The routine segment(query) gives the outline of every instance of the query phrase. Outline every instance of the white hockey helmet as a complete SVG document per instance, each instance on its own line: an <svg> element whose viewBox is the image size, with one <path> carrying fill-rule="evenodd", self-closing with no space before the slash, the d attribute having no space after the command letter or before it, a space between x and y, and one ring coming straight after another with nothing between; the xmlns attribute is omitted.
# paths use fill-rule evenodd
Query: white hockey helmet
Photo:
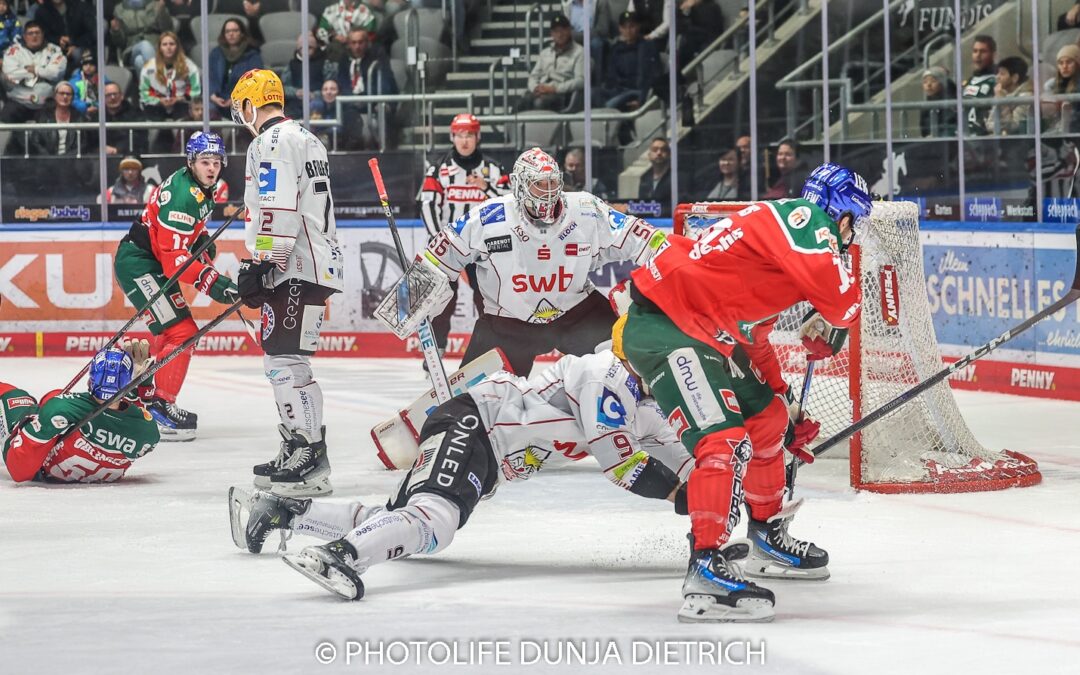
<svg viewBox="0 0 1080 675"><path fill-rule="evenodd" d="M539 148L535 147L522 153L516 161L510 176L510 188L528 221L539 221L547 226L554 223L560 213L564 183L561 169L553 157Z"/></svg>

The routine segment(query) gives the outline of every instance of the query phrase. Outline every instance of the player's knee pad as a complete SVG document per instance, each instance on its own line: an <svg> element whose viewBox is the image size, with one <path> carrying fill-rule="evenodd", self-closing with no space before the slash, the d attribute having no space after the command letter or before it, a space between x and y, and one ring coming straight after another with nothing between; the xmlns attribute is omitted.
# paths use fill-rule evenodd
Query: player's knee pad
<svg viewBox="0 0 1080 675"><path fill-rule="evenodd" d="M745 420L745 427L752 442L755 460L766 460L781 454L783 449L783 441L788 425L789 416L786 407L779 397L774 397L771 403L761 412Z"/></svg>
<svg viewBox="0 0 1080 675"><path fill-rule="evenodd" d="M415 519L421 538L416 553L433 554L446 548L452 542L460 521L460 510L451 501L440 495L424 492L418 492L409 497L408 503L397 513L404 513Z"/></svg>
<svg viewBox="0 0 1080 675"><path fill-rule="evenodd" d="M274 387L285 386L296 388L305 387L313 382L313 373L311 369L309 356L291 354L279 355L272 355L266 354L264 358L264 365L265 375Z"/></svg>

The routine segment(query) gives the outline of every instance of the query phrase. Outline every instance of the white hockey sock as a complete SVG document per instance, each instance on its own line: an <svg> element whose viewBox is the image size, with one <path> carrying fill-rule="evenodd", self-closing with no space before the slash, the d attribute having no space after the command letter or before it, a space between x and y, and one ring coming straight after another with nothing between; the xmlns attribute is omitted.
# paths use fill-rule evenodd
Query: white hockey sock
<svg viewBox="0 0 1080 675"><path fill-rule="evenodd" d="M272 385L275 398L282 423L289 429L302 431L314 442L322 441L323 395L310 367L310 357L299 355L265 355L264 360L265 373Z"/></svg>
<svg viewBox="0 0 1080 675"><path fill-rule="evenodd" d="M361 570L376 564L411 554L433 554L447 547L453 539L459 523L459 509L447 499L431 493L417 493L412 496L405 507L392 511L385 510L372 514L344 538L357 550L357 568Z"/></svg>
<svg viewBox="0 0 1080 675"><path fill-rule="evenodd" d="M328 541L342 538L360 523L377 513L385 510L383 506L367 507L358 501L347 503L333 503L313 500L305 514L295 516L291 525L293 532L311 536Z"/></svg>

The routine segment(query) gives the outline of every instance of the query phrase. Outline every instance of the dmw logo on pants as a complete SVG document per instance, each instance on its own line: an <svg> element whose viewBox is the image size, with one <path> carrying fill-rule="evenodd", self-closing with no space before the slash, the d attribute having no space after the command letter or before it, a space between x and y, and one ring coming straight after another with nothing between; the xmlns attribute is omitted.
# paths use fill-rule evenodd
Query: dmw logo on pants
<svg viewBox="0 0 1080 675"><path fill-rule="evenodd" d="M682 398L694 424L699 429L704 429L710 426L724 422L726 419L721 406L713 391L705 375L696 352L690 348L681 348L668 355L668 364L674 376Z"/></svg>

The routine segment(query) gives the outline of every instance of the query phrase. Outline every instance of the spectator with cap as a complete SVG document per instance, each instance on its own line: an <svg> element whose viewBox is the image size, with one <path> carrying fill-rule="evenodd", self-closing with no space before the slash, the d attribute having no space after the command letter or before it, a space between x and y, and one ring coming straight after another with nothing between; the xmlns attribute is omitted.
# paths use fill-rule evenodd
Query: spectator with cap
<svg viewBox="0 0 1080 675"><path fill-rule="evenodd" d="M1059 49L1056 61L1056 74L1044 83L1043 90L1047 97L1042 102L1042 113L1044 121L1043 132L1060 133L1068 133L1080 129L1076 124L1077 111L1080 111L1080 101L1069 102L1057 99L1056 95L1065 94L1075 94L1080 92L1080 47L1074 44L1068 44Z"/></svg>
<svg viewBox="0 0 1080 675"><path fill-rule="evenodd" d="M1028 77L1028 64L1022 57L1012 56L998 62L994 94L996 99L1006 99L1023 96L1031 96L1033 92L1032 84ZM987 111L986 127L995 135L1011 135L1027 133L1032 105L1024 104L1000 105Z"/></svg>
<svg viewBox="0 0 1080 675"><path fill-rule="evenodd" d="M956 127L955 84L949 77L949 73L944 67L935 66L924 71L922 79L922 88L925 101L952 101L952 104L944 104L940 107L931 109L925 109L920 112L920 130L923 137L948 137L956 135Z"/></svg>
<svg viewBox="0 0 1080 675"><path fill-rule="evenodd" d="M7 91L7 103L0 114L0 120L7 123L20 123L28 121L49 101L56 83L60 81L66 69L66 58L58 46L45 41L43 29L36 21L28 21L23 30L23 40L12 45L4 55L2 69L3 83Z"/></svg>
<svg viewBox="0 0 1080 675"><path fill-rule="evenodd" d="M518 111L535 109L561 111L572 108L571 112L582 109L584 104L580 94L575 99L574 94L584 91L584 61L586 57L584 49L572 39L572 28L569 20L564 14L556 14L549 23L552 45L541 50L528 79L527 90L518 103Z"/></svg>
<svg viewBox="0 0 1080 675"><path fill-rule="evenodd" d="M111 187L107 191L106 198L108 204L128 204L141 205L146 203L153 188L145 179L142 174L143 165L140 160L132 156L127 156L119 163L120 175Z"/></svg>
<svg viewBox="0 0 1080 675"><path fill-rule="evenodd" d="M659 70L659 55L654 43L643 40L641 36L641 21L636 13L628 11L619 16L619 38L610 46L600 84L594 89L593 104L598 107L615 108L624 111L636 110L646 100L648 91ZM625 137L619 139L625 142Z"/></svg>
<svg viewBox="0 0 1080 675"><path fill-rule="evenodd" d="M73 106L78 113L87 117L96 115L98 108L98 75L95 57L92 51L87 50L82 52L80 59L80 67L69 80L75 91L75 98Z"/></svg>

